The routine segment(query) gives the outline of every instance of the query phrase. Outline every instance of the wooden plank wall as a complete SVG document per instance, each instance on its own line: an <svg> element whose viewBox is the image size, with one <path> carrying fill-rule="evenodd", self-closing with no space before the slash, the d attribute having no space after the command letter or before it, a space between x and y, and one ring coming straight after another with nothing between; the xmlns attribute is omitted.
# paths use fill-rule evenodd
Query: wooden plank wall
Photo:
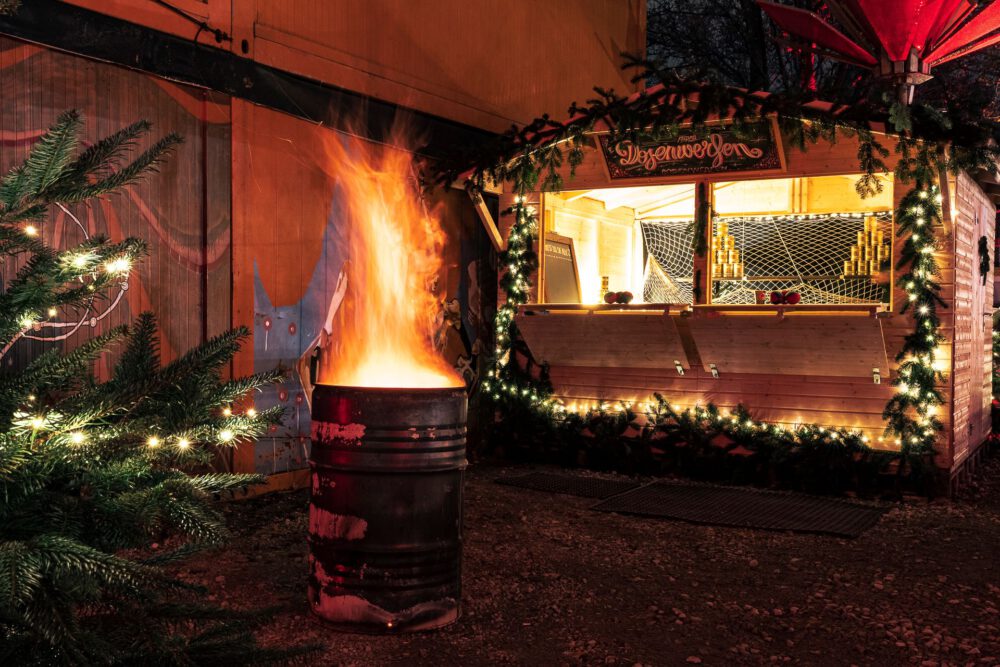
<svg viewBox="0 0 1000 667"><path fill-rule="evenodd" d="M985 235L989 249L994 247L995 208L977 184L967 174L961 173L953 186L955 214L953 222L953 245L955 257L955 272L953 306L955 322L955 338L953 362L955 373L955 382L953 402L954 423L951 468L956 469L983 444L990 431L990 403L991 399L993 282L988 275L985 286L979 270L979 239Z"/></svg>
<svg viewBox="0 0 1000 667"><path fill-rule="evenodd" d="M400 0L240 0L171 0L172 4L232 35L233 41L220 46L261 63L398 104L493 131L504 131L512 121L524 122L544 112L563 117L570 102L586 100L595 85L627 93L637 88L620 68L620 52L644 54L646 0L476 0L421 0L413 3ZM190 39L195 38L198 28L150 0L66 0L83 7ZM198 40L207 46L219 47L210 33L202 31Z"/></svg>
<svg viewBox="0 0 1000 667"><path fill-rule="evenodd" d="M120 303L93 327L85 325L64 342L69 348L112 326L130 322L140 311L151 310L159 317L162 355L167 360L230 326L230 202L229 181L230 147L228 99L198 89L173 84L121 68L0 37L0 170L5 171L23 160L33 143L65 109L79 108L85 119L84 146L144 117L153 123L152 133L138 148L171 131L181 134L185 142L144 182L127 188L120 194L69 208L91 234L106 234L114 241L132 235L148 242L150 255L137 266ZM84 237L72 219L55 209L44 229L45 242L62 248L80 242ZM35 355L50 343L20 341L7 361ZM89 317L105 311L109 303L98 301ZM98 373L106 372L112 360L107 355L98 365ZM62 313L58 319L70 322L77 314Z"/></svg>

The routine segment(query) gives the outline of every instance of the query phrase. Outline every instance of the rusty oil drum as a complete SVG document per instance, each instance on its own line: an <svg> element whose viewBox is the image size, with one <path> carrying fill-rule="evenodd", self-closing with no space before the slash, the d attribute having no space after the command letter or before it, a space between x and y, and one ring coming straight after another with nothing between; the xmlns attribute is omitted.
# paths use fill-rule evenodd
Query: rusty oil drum
<svg viewBox="0 0 1000 667"><path fill-rule="evenodd" d="M462 538L462 503L468 399L464 388L422 389L361 388L317 385L312 397L311 497L309 519L309 599L313 613L343 630L358 632L402 632L438 628L459 618Z"/></svg>

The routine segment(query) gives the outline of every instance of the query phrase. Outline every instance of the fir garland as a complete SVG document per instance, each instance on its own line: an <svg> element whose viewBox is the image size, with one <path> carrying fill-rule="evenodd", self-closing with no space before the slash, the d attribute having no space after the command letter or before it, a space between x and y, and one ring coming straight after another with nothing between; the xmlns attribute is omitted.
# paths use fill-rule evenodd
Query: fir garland
<svg viewBox="0 0 1000 667"><path fill-rule="evenodd" d="M896 392L886 405L883 416L887 421L887 434L894 435L903 455L931 453L938 434L944 426L936 416L938 408L944 401L936 385L942 380L945 363L939 345L944 341L939 332L940 322L936 308L945 306L939 295L941 287L936 279L940 271L933 252L938 249L935 232L941 223L941 195L936 185L918 182L901 200L896 212L896 235L904 241L896 269L901 272L896 283L905 291L907 298L900 312L912 311L915 322L915 331L905 337L903 346L896 358L899 363L897 378L893 380Z"/></svg>
<svg viewBox="0 0 1000 667"><path fill-rule="evenodd" d="M530 277L538 265L537 255L533 247L533 237L537 230L537 211L527 203L522 189L515 197L515 203L506 214L513 216L514 221L509 233L506 246L499 256L502 271L500 286L505 296L505 302L498 308L495 319L495 334L496 344L492 370L487 371L487 378L481 386L495 402L524 402L536 409L552 408L555 404L549 396L551 392L544 378L534 379L530 373L519 368L512 355L518 334L514 320L519 306L527 303L532 285ZM531 187L524 183L522 188Z"/></svg>

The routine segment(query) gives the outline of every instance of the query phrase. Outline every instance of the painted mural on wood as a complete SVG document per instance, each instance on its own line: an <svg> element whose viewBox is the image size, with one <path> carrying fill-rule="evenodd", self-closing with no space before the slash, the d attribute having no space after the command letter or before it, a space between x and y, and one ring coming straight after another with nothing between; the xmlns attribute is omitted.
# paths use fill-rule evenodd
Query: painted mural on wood
<svg viewBox="0 0 1000 667"><path fill-rule="evenodd" d="M46 244L63 248L100 234L117 241L131 235L147 241L150 255L105 299L97 299L85 309L64 309L38 326L2 355L4 364L15 365L53 344L73 346L116 325L130 322L137 313L152 309L160 321L162 353L166 359L229 327L231 286L229 192L229 107L227 98L167 82L124 69L33 46L0 37L0 172L22 162L33 144L64 109L80 109L85 119L85 144L142 118L154 124L149 141L173 131L182 135L185 143L146 182L125 188L121 194L93 202L53 207L49 220L40 226ZM108 354L97 363L97 373L106 372L113 360Z"/></svg>

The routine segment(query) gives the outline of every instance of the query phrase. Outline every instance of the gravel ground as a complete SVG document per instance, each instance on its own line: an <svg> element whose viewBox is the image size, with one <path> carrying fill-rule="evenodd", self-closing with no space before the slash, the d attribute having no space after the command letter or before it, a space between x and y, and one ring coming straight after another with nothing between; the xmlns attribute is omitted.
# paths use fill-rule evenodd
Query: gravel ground
<svg viewBox="0 0 1000 667"><path fill-rule="evenodd" d="M229 547L189 562L179 575L209 588L212 599L234 608L280 606L258 633L263 643L285 645L317 641L325 647L305 661L313 665L629 665L997 665L1000 660L1000 458L993 457L976 486L955 502L912 499L894 506L873 529L856 540L693 525L588 511L591 500L494 485L493 478L526 470L472 465L466 484L463 618L440 631L405 636L377 637L334 633L310 616L306 601L307 492L298 492L227 504L226 510L236 536Z"/></svg>

